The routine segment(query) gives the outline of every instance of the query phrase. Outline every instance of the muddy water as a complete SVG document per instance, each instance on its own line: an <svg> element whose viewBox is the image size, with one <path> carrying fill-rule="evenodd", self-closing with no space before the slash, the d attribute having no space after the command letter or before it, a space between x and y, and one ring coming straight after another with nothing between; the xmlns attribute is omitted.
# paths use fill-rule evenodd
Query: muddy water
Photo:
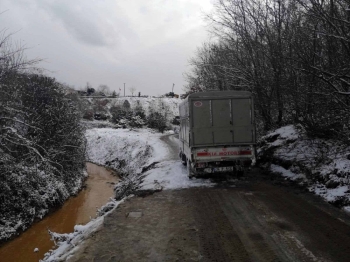
<svg viewBox="0 0 350 262"><path fill-rule="evenodd" d="M47 229L60 233L68 233L74 231L74 225L79 224L86 224L91 218L95 217L97 209L107 203L110 197L113 197L113 184L118 182L118 178L112 175L112 171L106 169L102 167L88 163L86 165L89 176L86 182L86 188L81 191L77 196L70 199L58 210L32 226L32 227L15 239L0 248L0 262L36 262L43 258L45 253L53 247L53 243L47 233ZM34 249L39 248L39 252L35 253Z"/></svg>

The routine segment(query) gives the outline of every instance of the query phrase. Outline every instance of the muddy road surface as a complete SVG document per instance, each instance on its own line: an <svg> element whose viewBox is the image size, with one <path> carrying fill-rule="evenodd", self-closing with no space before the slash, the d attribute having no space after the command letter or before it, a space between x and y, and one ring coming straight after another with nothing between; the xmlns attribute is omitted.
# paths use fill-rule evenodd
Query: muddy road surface
<svg viewBox="0 0 350 262"><path fill-rule="evenodd" d="M134 197L127 200L105 219L103 227L79 248L79 252L68 261L337 261L350 261L350 220L348 215L324 202L320 199L302 190L287 186L276 185L256 172L241 180L220 181L217 187L209 188L198 188L162 191L143 197Z"/></svg>

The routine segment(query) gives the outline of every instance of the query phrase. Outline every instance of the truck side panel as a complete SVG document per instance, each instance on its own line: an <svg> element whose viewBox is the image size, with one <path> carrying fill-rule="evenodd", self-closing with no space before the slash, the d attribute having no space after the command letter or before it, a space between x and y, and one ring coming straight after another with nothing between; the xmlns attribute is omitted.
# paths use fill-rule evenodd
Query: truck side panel
<svg viewBox="0 0 350 262"><path fill-rule="evenodd" d="M187 102L183 102L185 103L180 104L179 108L180 118L180 130L179 134L180 146L180 151L186 155L187 156L191 154L190 143L190 132L189 113L189 105Z"/></svg>

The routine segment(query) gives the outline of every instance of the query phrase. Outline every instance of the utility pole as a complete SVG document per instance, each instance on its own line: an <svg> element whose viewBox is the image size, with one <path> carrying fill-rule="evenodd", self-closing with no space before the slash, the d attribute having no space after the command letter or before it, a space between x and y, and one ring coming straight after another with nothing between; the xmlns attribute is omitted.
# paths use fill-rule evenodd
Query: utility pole
<svg viewBox="0 0 350 262"><path fill-rule="evenodd" d="M172 91L173 92L175 84L173 82Z"/></svg>
<svg viewBox="0 0 350 262"><path fill-rule="evenodd" d="M125 82L124 84L124 98L125 96Z"/></svg>

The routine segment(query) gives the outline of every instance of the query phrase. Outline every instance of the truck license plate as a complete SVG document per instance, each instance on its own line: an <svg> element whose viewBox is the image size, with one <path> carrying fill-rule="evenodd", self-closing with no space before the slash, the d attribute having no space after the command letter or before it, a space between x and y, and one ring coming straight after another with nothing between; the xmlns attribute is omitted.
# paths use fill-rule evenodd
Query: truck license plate
<svg viewBox="0 0 350 262"><path fill-rule="evenodd" d="M215 172L224 172L233 171L233 167L219 167L215 168L212 168L212 172L214 173Z"/></svg>

